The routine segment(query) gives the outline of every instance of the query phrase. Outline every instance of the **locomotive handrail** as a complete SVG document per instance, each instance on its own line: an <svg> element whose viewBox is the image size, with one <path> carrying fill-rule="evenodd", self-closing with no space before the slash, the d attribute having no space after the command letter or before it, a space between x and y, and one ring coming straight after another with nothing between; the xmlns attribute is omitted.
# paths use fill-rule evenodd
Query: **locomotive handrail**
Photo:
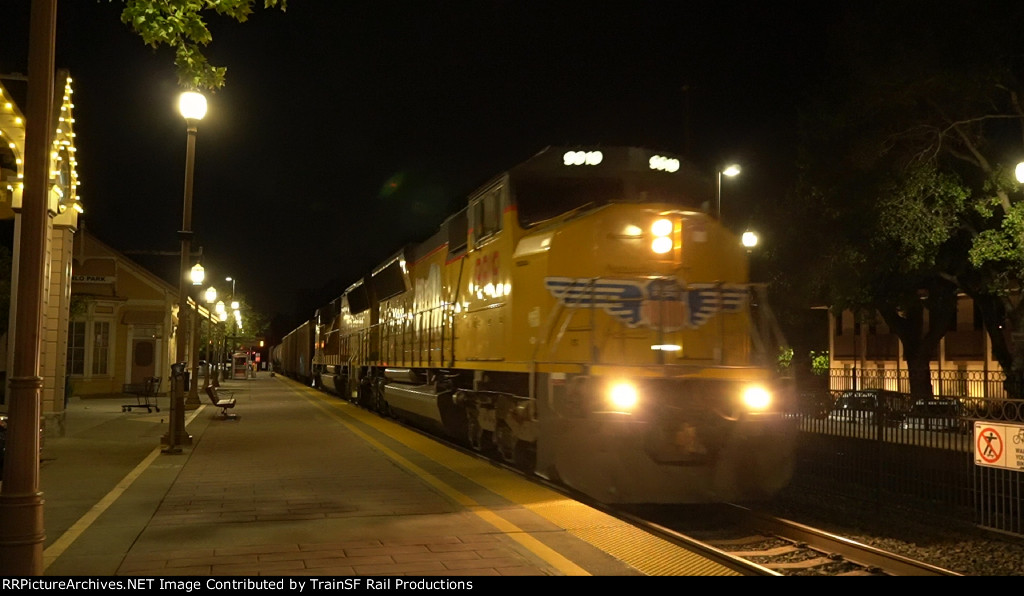
<svg viewBox="0 0 1024 596"><path fill-rule="evenodd" d="M757 298L757 315L761 321L757 322L753 321L754 307L747 309L747 316L750 320L751 334L755 339L761 343L761 353L765 366L772 366L771 356L767 347L774 341L780 349L785 349L790 346L767 300L767 284L749 283L752 295Z"/></svg>
<svg viewBox="0 0 1024 596"><path fill-rule="evenodd" d="M575 309L569 307L569 305L559 301L556 307L549 316L548 331L546 338L550 341L552 328L556 320L561 317L566 308L570 310L569 315L565 318L553 342L549 341L548 345L549 349L548 351L549 355L554 353L560 343L565 332L575 313Z"/></svg>
<svg viewBox="0 0 1024 596"><path fill-rule="evenodd" d="M451 305L458 304L459 298L459 292L462 286L461 282L465 266L466 258L460 258L459 270L453 298ZM455 333L454 314L453 312L451 330L452 335L451 340L451 357L448 367L454 367L456 359L455 348ZM443 355L443 340L442 342L442 357Z"/></svg>
<svg viewBox="0 0 1024 596"><path fill-rule="evenodd" d="M769 364L767 348L767 342L763 330L755 323L753 315L753 308L747 308L744 314L747 321L748 325L751 330L750 336L755 345L755 351L758 355L759 359L762 360L765 365ZM751 292L755 291L751 284Z"/></svg>

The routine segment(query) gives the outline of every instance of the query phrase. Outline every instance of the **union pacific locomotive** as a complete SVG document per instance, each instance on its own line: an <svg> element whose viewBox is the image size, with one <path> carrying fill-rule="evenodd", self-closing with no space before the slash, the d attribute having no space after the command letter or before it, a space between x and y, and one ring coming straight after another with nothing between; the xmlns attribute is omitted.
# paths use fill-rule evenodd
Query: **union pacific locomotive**
<svg viewBox="0 0 1024 596"><path fill-rule="evenodd" d="M774 362L781 344L761 287L748 281L747 252L736 236L702 210L713 189L692 165L675 156L633 147L549 147L486 183L424 243L407 246L361 278L274 348L275 369L378 412L456 439L607 503L685 503L756 500L784 488L792 473L795 427L782 413L792 396L789 380L776 375Z"/></svg>

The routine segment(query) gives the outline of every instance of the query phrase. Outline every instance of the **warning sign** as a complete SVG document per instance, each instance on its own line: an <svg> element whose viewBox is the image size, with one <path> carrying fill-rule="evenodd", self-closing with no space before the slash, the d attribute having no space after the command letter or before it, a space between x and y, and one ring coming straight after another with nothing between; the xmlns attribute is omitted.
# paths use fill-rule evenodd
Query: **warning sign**
<svg viewBox="0 0 1024 596"><path fill-rule="evenodd" d="M1024 426L977 421L974 427L974 449L976 465L1003 468L1015 470L1024 470Z"/></svg>

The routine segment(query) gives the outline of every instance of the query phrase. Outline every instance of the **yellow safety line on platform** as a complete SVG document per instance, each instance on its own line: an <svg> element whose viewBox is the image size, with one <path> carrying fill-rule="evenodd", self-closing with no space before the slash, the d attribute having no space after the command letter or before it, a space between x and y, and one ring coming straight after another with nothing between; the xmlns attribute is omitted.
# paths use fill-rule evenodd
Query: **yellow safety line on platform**
<svg viewBox="0 0 1024 596"><path fill-rule="evenodd" d="M723 576L738 576L742 574L699 554L682 549L663 539L616 520L597 510L565 498L544 487L530 483L524 485L495 467L482 470L469 468L477 464L474 458L449 450L433 450L427 455L425 448L434 441L417 433L406 432L393 437L414 450L423 453L439 464L497 494L518 503L524 508L562 528L568 533L622 561L646 575ZM356 414L346 414L391 435L395 432L383 427L385 420L345 401L330 398L304 385L298 385L309 392L302 397L312 402L315 395L319 403L330 404L335 408L351 407ZM353 426L341 420L348 428ZM499 517L500 523L509 523Z"/></svg>
<svg viewBox="0 0 1024 596"><path fill-rule="evenodd" d="M325 410L329 414L366 441L381 451L394 462L415 474L485 521L504 533L565 575L570 576L590 576L587 571L532 536L526 531L489 510L471 497L456 489L373 438L334 412ZM321 409L326 407L323 399L314 399L303 392L303 397ZM336 406L347 405L343 402L338 402Z"/></svg>
<svg viewBox="0 0 1024 596"><path fill-rule="evenodd" d="M131 486L162 452L162 447L158 446L139 464L130 472L108 493L66 531L43 552L43 570L47 569ZM200 405L189 417L186 421L186 427L206 406Z"/></svg>

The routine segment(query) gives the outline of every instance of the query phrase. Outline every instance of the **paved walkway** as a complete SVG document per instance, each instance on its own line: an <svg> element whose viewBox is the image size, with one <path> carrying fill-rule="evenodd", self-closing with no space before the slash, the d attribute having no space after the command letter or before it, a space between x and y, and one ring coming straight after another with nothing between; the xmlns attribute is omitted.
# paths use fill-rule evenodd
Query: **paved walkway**
<svg viewBox="0 0 1024 596"><path fill-rule="evenodd" d="M46 439L41 470L46 533L45 576L295 575L644 575L641 570L582 537L605 534L613 526L605 516L473 458L450 450L368 412L285 379L260 373L256 379L225 381L221 389L235 391L237 420L224 420L210 403L185 414L194 445L178 455L163 454L159 446L169 415L166 396L159 399L160 412L122 411L123 399L71 399L64 437ZM625 534L604 543L628 542L634 551L637 543Z"/></svg>

